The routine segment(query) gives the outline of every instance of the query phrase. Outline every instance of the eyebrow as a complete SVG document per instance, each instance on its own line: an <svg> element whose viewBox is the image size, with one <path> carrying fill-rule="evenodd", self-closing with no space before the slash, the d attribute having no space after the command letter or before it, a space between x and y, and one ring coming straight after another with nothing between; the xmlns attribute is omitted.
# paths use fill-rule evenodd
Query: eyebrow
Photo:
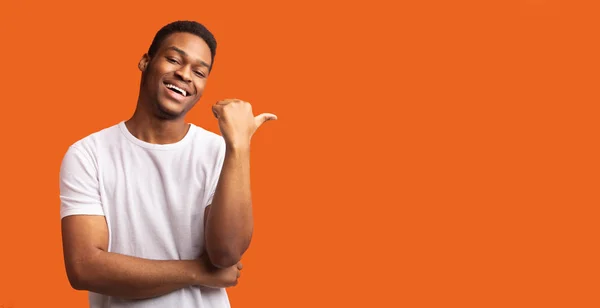
<svg viewBox="0 0 600 308"><path fill-rule="evenodd" d="M188 57L190 56L184 51L179 48L178 48L174 46L171 46L166 49L168 49L173 50L177 52L183 56ZM197 60L200 64L208 68L210 68L210 65L205 62L201 60Z"/></svg>

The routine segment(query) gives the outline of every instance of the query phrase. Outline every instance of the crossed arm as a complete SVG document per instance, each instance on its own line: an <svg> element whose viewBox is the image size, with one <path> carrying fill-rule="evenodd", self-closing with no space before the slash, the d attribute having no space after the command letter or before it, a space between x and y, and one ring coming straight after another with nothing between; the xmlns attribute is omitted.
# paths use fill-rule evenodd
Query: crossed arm
<svg viewBox="0 0 600 308"><path fill-rule="evenodd" d="M227 287L236 285L241 267L240 259L249 245L252 232L252 219L249 180L249 148L233 149L227 148L213 202L205 209L205 241L206 253L197 260L150 260L116 253L108 252L108 229L104 216L94 215L76 215L64 217L61 222L64 259L68 278L73 288L128 299L142 299L160 296L191 285L200 285L212 287Z"/></svg>
<svg viewBox="0 0 600 308"><path fill-rule="evenodd" d="M108 231L104 216L78 215L62 218L62 233L64 257L67 275L72 287L78 290L86 290L107 295L130 299L141 299L159 296L187 286L210 284L210 277L205 273L204 266L200 260L178 260L168 261L144 259L106 251L108 247Z"/></svg>

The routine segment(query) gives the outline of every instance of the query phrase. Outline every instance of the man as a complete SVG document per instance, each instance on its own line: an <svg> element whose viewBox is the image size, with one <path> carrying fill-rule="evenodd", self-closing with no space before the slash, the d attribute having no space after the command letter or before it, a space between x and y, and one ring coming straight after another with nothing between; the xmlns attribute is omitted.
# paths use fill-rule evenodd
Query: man
<svg viewBox="0 0 600 308"><path fill-rule="evenodd" d="M267 121L277 119L273 114L253 115L250 104L234 99L217 102L211 109L218 120L221 136L186 122L184 118L201 97L215 57L216 39L204 26L196 22L179 21L167 25L158 31L148 51L140 60L139 67L142 73L139 95L135 111L131 118L87 136L70 146L62 161L60 172L61 221L66 272L72 288L89 291L89 307L180 307L222 308L230 306L225 288L236 285L242 268L240 260L250 244L253 228L249 165L250 141L257 128Z"/></svg>

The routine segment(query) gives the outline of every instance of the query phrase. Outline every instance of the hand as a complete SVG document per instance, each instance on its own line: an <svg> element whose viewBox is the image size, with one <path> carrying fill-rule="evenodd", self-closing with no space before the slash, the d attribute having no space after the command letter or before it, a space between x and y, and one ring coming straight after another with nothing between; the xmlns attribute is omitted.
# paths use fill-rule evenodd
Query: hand
<svg viewBox="0 0 600 308"><path fill-rule="evenodd" d="M228 146L239 146L246 147L250 145L250 139L256 131L264 122L277 119L276 115L268 113L264 113L257 116L253 116L252 106L247 102L236 99L226 99L216 103L212 108L213 113L218 120L221 133Z"/></svg>
<svg viewBox="0 0 600 308"><path fill-rule="evenodd" d="M216 288L224 288L236 286L241 275L242 263L239 262L235 265L228 268L218 268L212 265L205 252L197 261L200 267L197 284L207 287Z"/></svg>

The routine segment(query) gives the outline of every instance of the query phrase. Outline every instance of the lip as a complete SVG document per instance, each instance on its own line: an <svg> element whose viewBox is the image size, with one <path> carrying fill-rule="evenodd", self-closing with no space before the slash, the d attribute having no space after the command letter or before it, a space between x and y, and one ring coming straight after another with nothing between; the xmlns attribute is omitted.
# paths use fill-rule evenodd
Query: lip
<svg viewBox="0 0 600 308"><path fill-rule="evenodd" d="M166 87L167 84L171 84L177 87L186 91L186 97L192 96L192 89L187 85L186 84L174 81L165 80L164 82L163 80L163 84Z"/></svg>
<svg viewBox="0 0 600 308"><path fill-rule="evenodd" d="M188 94L188 96L184 96L167 88L166 83L163 83L163 86L168 96L174 99L179 102L182 102L190 95ZM184 88L183 89L188 93L189 93L188 90Z"/></svg>

